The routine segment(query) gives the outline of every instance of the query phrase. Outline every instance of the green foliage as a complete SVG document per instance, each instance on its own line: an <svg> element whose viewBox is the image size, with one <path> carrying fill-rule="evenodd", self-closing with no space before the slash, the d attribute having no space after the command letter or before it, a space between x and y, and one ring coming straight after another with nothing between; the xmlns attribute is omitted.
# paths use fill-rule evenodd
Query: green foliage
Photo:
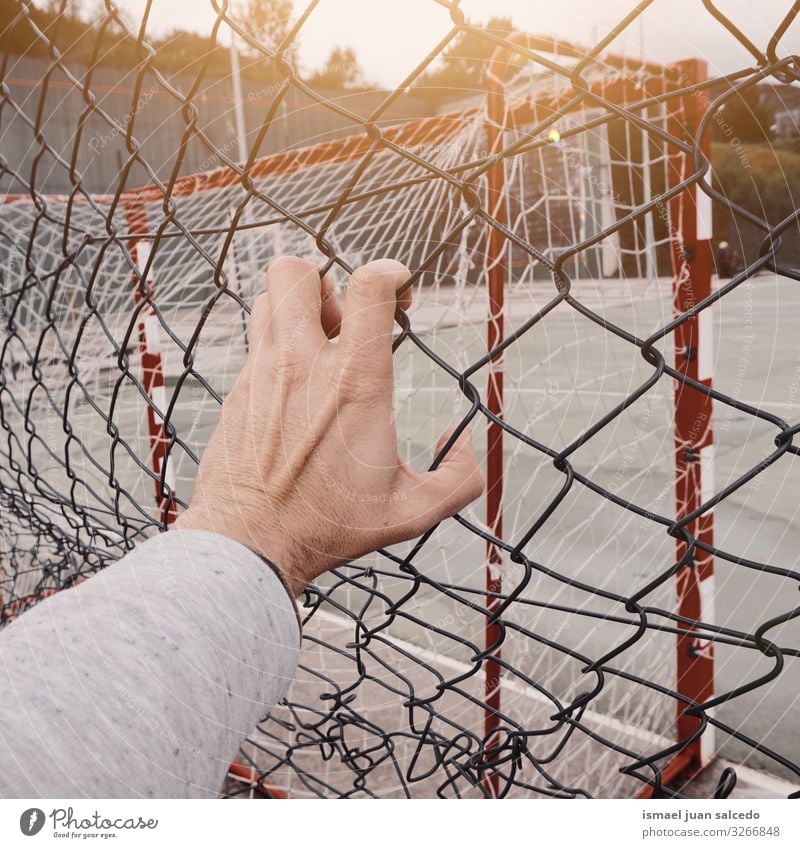
<svg viewBox="0 0 800 848"><path fill-rule="evenodd" d="M292 0L248 0L245 17L246 22L252 36L268 49L277 50L289 34L292 26L291 18L293 6ZM263 55L258 55L252 68L260 67L265 70L268 77L276 79L280 76L276 68L270 67L270 63L264 61ZM295 64L297 60L297 44L293 42L284 49L283 58L291 64Z"/></svg>
<svg viewBox="0 0 800 848"><path fill-rule="evenodd" d="M83 17L78 6L68 6L62 15L59 3L52 3L42 9L31 7L31 19L56 46L66 62L75 62L85 65L96 64L129 70L135 68L145 57L145 53L137 45L135 40L105 19L100 8L95 9L93 17ZM218 47L211 49L208 38L183 30L175 30L165 38L150 41L157 54L156 66L163 72L174 73L198 70L201 62L209 59L209 74L229 73L230 68L226 49ZM7 53L34 56L50 56L47 46L25 19L20 17L18 4L10 0L0 0L0 30L3 34L3 48Z"/></svg>
<svg viewBox="0 0 800 848"><path fill-rule="evenodd" d="M0 31L4 51L8 53L40 55L49 55L46 46L36 35L33 27L20 13L19 4L11 0L0 0ZM88 26L76 13L67 10L61 18L60 25L56 27L57 10L51 5L45 10L30 6L30 16L34 24L49 36L56 38L60 49L80 41Z"/></svg>
<svg viewBox="0 0 800 848"><path fill-rule="evenodd" d="M136 68L147 56L138 46L135 39L114 25L104 26L107 21L103 0L95 0L95 7L89 12L77 4L69 4L62 15L60 3L54 2L40 8L31 6L31 19L57 46L65 61L86 65L94 63L127 71ZM197 74L205 65L208 78L226 78L230 73L230 57L226 46L212 45L208 37L183 29L175 29L164 38L147 40L156 51L156 68L168 76L182 73ZM292 0L249 0L245 16L252 37L275 50L291 31ZM18 3L13 0L0 0L0 28L4 51L9 54L50 57L45 40L37 37L34 28L20 15ZM323 67L311 76L310 82L321 87L340 89L356 88L365 84L353 47L335 47ZM272 62L251 48L242 47L241 76L260 82L274 82L282 76ZM291 47L284 53L289 62L296 62L296 47Z"/></svg>
<svg viewBox="0 0 800 848"><path fill-rule="evenodd" d="M790 138L780 139L773 142L773 147L777 150L800 155L800 136Z"/></svg>
<svg viewBox="0 0 800 848"><path fill-rule="evenodd" d="M800 152L768 144L749 144L742 153L729 143L718 142L713 145L712 154L714 187L730 201L774 225L790 215L800 206ZM727 241L742 253L746 260L751 261L756 257L759 244L764 236L759 229L737 219L717 203L715 207L714 232L716 241ZM783 237L780 257L783 262L795 264L800 260L800 244L798 228L795 223Z"/></svg>
<svg viewBox="0 0 800 848"><path fill-rule="evenodd" d="M338 47L333 48L323 68L311 76L308 81L312 86L337 90L356 88L363 83L363 74L357 60L355 50L350 46Z"/></svg>
<svg viewBox="0 0 800 848"><path fill-rule="evenodd" d="M738 138L745 143L761 143L770 139L770 128L775 120L775 106L770 103L763 90L763 86L755 85L732 96L720 110L719 121L715 123L715 137L719 140Z"/></svg>
<svg viewBox="0 0 800 848"><path fill-rule="evenodd" d="M218 46L211 48L208 39L198 34L181 30L174 30L170 35L156 45L157 55L156 64L162 72L198 74L203 64L207 62L207 75L214 77L227 77L230 73L230 56L227 48Z"/></svg>
<svg viewBox="0 0 800 848"><path fill-rule="evenodd" d="M291 26L292 0L249 0L245 17L252 33L255 37L271 48L277 48L289 33Z"/></svg>

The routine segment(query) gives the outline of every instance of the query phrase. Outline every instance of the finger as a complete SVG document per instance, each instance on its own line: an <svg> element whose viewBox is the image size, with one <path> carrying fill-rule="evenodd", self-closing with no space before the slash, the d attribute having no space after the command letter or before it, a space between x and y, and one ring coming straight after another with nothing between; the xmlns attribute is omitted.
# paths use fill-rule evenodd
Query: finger
<svg viewBox="0 0 800 848"><path fill-rule="evenodd" d="M345 296L340 335L340 343L347 351L348 356L364 361L369 360L371 369L391 367L391 346L395 312L397 305L397 290L409 277L409 270L399 262L388 258L371 262L355 270L350 279Z"/></svg>
<svg viewBox="0 0 800 848"><path fill-rule="evenodd" d="M342 310L340 302L336 294L334 283L329 274L322 277L322 296L321 319L323 330L329 339L338 337L341 328L342 316ZM405 311L409 309L413 300L412 291L410 287L397 297L397 305Z"/></svg>
<svg viewBox="0 0 800 848"><path fill-rule="evenodd" d="M341 307L337 298L333 281L329 275L325 275L322 279L321 284L321 322L324 333L330 339L339 335L342 318L342 312Z"/></svg>
<svg viewBox="0 0 800 848"><path fill-rule="evenodd" d="M298 340L306 340L318 345L325 341L321 320L322 298L321 293L322 285L317 267L312 263L296 257L285 256L272 261L267 272L267 295L269 303L269 319L274 337L284 343L296 344Z"/></svg>
<svg viewBox="0 0 800 848"><path fill-rule="evenodd" d="M321 281L321 304L320 317L323 331L328 338L335 338L339 333L341 318L341 307L337 297L333 281L327 274ZM264 278L264 291L255 300L251 311L250 324L250 334L252 338L259 339L264 337L271 320L271 312L266 291L266 283L267 277L265 273Z"/></svg>
<svg viewBox="0 0 800 848"><path fill-rule="evenodd" d="M411 306L413 298L412 290L411 286L401 293L397 295L397 304L403 311L407 311Z"/></svg>
<svg viewBox="0 0 800 848"><path fill-rule="evenodd" d="M414 475L405 484L404 491L406 496L403 500L411 511L407 518L412 535L419 535L439 522L455 514L480 496L484 488L484 480L473 445L470 430L464 430L445 456L436 470ZM452 428L442 436L437 446L437 455L452 435Z"/></svg>
<svg viewBox="0 0 800 848"><path fill-rule="evenodd" d="M270 310L269 301L265 290L255 300L252 307L248 324L249 351L256 352L271 341Z"/></svg>

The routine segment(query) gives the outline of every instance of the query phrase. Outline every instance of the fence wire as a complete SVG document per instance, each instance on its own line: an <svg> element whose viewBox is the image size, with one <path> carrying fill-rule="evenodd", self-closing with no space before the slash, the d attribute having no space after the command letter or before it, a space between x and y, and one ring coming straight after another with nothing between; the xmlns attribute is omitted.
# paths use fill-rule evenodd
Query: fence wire
<svg viewBox="0 0 800 848"><path fill-rule="evenodd" d="M793 726L798 572L775 543L767 559L708 539L709 516L727 507L743 522L742 496L772 491L758 532L770 531L769 512L784 515L795 454L793 405L744 400L741 381L712 386L679 366L696 358L680 334L739 297L790 286L800 275L791 257L799 209L773 220L710 180L707 139L731 101L763 80L794 88L800 65L783 47L800 7L794 3L761 47L708 0L701 2L717 33L747 50L748 65L710 80L694 80L680 70L615 58L615 51L653 4L644 0L588 50L542 39L524 41L469 21L458 2L431 2L449 25L424 59L363 112L303 81L295 49L320 0L299 11L279 45L253 33L227 3L211 0L216 20L202 52L179 76L163 70L164 50L155 50L150 3L137 21L109 1L81 35L81 62L74 60L75 29L68 2L46 18L31 4L13 0L13 27L30 34L28 51L47 60L47 71L31 91L19 87L19 55L4 51L0 73L0 137L22 126L30 142L23 156L7 148L0 159L2 283L0 497L4 543L0 557L0 606L3 622L112 563L186 506L195 468L219 405L247 349L246 316L269 257L292 251L319 258L320 272L346 277L362 260L392 254L409 265L416 306L399 317L395 343L398 429L414 458L445 414L505 439L502 476L489 479L506 513L506 529L475 507L410 544L340 568L307 590L301 602L305 647L293 692L247 738L225 791L233 796L556 796L684 794L669 768L689 750L682 772L697 770L698 743L799 784L800 755ZM460 38L507 53L500 135L489 141L485 92L462 109L391 127L394 109ZM731 426L744 445L724 484L697 494L695 507L674 511L674 402L681 393ZM244 164L215 135L200 108L219 54L233 33L269 83ZM695 193L759 241L706 298L688 305L663 284L672 262L686 285L695 256L683 228ZM295 95L350 126L350 136L278 153L272 139ZM688 617L676 598L711 558L748 616L714 617L710 603ZM181 116L170 162L153 162L137 132L152 90ZM680 651L718 658L717 685L699 700L685 694ZM111 113L96 77L124 47L127 112ZM487 290L498 265L505 278L508 333L487 322ZM116 157L116 177L103 191L88 185L87 149ZM66 90L79 102L70 139L55 138L48 124ZM748 357L751 335L771 331L745 325L721 357ZM143 325L162 336L158 365L147 365ZM489 396L502 359L506 369L506 410ZM688 465L710 431L710 418L682 449ZM729 768L706 794L728 797L737 782ZM793 362L772 375L792 398ZM185 163L197 147L208 165L192 173ZM499 201L490 189L498 170L506 182ZM69 192L50 192L54 174L68 181ZM699 126L685 111L701 102ZM597 368L587 380L581 351ZM482 84L493 85L486 58Z"/></svg>

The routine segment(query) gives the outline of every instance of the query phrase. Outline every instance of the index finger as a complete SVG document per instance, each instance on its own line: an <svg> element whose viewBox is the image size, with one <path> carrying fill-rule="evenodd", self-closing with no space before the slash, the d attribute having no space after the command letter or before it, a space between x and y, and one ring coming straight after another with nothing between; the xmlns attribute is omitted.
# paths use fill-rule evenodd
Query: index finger
<svg viewBox="0 0 800 848"><path fill-rule="evenodd" d="M373 363L386 357L390 360L395 311L399 303L404 309L411 301L410 291L405 291L398 302L397 290L408 280L410 273L402 263L391 259L381 259L369 263L355 270L350 279L345 296L340 333L340 345L347 349L349 355L374 357Z"/></svg>

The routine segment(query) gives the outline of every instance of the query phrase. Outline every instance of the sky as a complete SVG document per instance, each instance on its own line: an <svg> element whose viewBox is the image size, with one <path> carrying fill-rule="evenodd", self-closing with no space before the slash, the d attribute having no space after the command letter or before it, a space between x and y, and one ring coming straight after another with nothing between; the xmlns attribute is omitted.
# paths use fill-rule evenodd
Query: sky
<svg viewBox="0 0 800 848"><path fill-rule="evenodd" d="M321 0L301 32L300 60L302 69L308 71L319 67L336 44L354 46L367 80L394 87L452 26L447 8L433 0ZM700 55L709 61L712 76L751 64L750 56L703 7L701 0L655 0L645 13L645 20L634 22L614 46L615 51L666 63ZM480 23L499 15L510 16L518 29L540 35L552 35L581 44L591 44L635 6L634 0L463 0L461 6L470 21ZM716 0L717 7L731 18L759 47L765 47L775 26L791 5L791 0ZM177 26L207 33L215 17L211 0L153 0L152 25L162 33ZM783 52L800 53L800 20L785 34ZM118 0L117 6L138 17L145 0ZM294 14L298 16L307 4L306 0L294 0ZM230 0L233 10L238 0Z"/></svg>

